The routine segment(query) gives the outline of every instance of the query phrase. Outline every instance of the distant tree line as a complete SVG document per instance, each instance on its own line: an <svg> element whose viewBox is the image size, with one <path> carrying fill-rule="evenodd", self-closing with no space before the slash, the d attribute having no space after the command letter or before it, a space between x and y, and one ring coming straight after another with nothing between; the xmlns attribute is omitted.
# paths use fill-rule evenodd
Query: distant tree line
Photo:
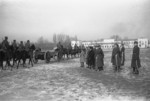
<svg viewBox="0 0 150 101"><path fill-rule="evenodd" d="M61 42L61 44L65 47L71 46L71 42L72 40L77 41L78 40L77 36L72 37L68 35L62 33L58 34L54 33L53 36L53 40L54 44L58 44L56 43Z"/></svg>
<svg viewBox="0 0 150 101"><path fill-rule="evenodd" d="M57 46L57 43L60 42L61 42L61 44L65 47L70 47L71 45L71 41L73 40L77 41L78 40L77 36L72 37L68 35L63 33L59 33L59 34L54 33L53 36L53 42L51 42L47 39L43 38L42 36L38 38L37 42L35 42L35 46L44 50L50 50Z"/></svg>

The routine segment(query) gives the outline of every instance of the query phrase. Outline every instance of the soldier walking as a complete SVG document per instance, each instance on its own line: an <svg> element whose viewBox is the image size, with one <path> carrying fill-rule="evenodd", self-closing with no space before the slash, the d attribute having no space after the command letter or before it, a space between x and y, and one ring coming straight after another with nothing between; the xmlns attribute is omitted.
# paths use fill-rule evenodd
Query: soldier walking
<svg viewBox="0 0 150 101"><path fill-rule="evenodd" d="M139 54L140 54L140 48L138 46L138 42L136 41L135 40L134 45L132 57L131 66L133 69L133 73L135 74L139 74L139 70L138 70L141 66Z"/></svg>

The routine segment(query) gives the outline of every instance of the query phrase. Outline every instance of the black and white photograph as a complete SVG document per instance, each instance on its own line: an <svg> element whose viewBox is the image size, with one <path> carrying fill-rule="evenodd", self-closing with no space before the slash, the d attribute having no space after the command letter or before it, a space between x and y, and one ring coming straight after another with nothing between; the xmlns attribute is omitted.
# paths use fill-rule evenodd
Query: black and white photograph
<svg viewBox="0 0 150 101"><path fill-rule="evenodd" d="M0 101L150 101L150 0L0 0Z"/></svg>

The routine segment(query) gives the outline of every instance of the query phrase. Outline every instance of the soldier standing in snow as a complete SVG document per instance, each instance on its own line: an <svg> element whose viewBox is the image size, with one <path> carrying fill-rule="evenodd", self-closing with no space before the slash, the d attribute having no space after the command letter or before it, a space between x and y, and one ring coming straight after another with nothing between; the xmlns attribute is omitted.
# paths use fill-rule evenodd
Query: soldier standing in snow
<svg viewBox="0 0 150 101"><path fill-rule="evenodd" d="M125 58L125 48L123 42L121 45L121 65L124 66Z"/></svg>
<svg viewBox="0 0 150 101"><path fill-rule="evenodd" d="M95 59L96 70L100 70L99 71L103 70L104 62L103 58L104 60L104 55L103 50L102 50L100 45L99 45L97 46L96 46Z"/></svg>
<svg viewBox="0 0 150 101"><path fill-rule="evenodd" d="M138 46L138 42L136 41L135 40L134 45L132 57L131 66L133 69L133 73L135 74L139 74L139 70L138 70L141 66L139 54L140 54L140 48Z"/></svg>
<svg viewBox="0 0 150 101"><path fill-rule="evenodd" d="M114 67L115 67L115 71L119 71L120 70L121 62L121 56L119 46L116 42L115 44L112 52L112 56L111 61Z"/></svg>

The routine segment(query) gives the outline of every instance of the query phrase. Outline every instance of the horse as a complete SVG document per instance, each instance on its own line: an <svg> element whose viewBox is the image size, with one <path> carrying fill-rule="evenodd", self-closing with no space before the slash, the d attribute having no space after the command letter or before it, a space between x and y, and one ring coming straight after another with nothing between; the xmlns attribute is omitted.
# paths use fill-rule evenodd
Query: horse
<svg viewBox="0 0 150 101"><path fill-rule="evenodd" d="M29 49L29 51L25 50L25 49L21 51L17 51L17 62L18 60L17 67L18 70L21 60L23 60L23 67L25 67L26 61L28 58L29 60L29 66L31 62L32 68L33 66L33 51L35 50L35 46L33 45L31 45Z"/></svg>
<svg viewBox="0 0 150 101"><path fill-rule="evenodd" d="M3 70L7 69L5 68L4 69L3 62L7 61L6 62L5 67L9 66L7 67L11 67L11 71L12 69L12 64L11 66L10 62L12 58L12 53L13 55L12 50L12 45L8 45L7 48L8 49L3 49L0 45L0 66L2 67L2 71Z"/></svg>

